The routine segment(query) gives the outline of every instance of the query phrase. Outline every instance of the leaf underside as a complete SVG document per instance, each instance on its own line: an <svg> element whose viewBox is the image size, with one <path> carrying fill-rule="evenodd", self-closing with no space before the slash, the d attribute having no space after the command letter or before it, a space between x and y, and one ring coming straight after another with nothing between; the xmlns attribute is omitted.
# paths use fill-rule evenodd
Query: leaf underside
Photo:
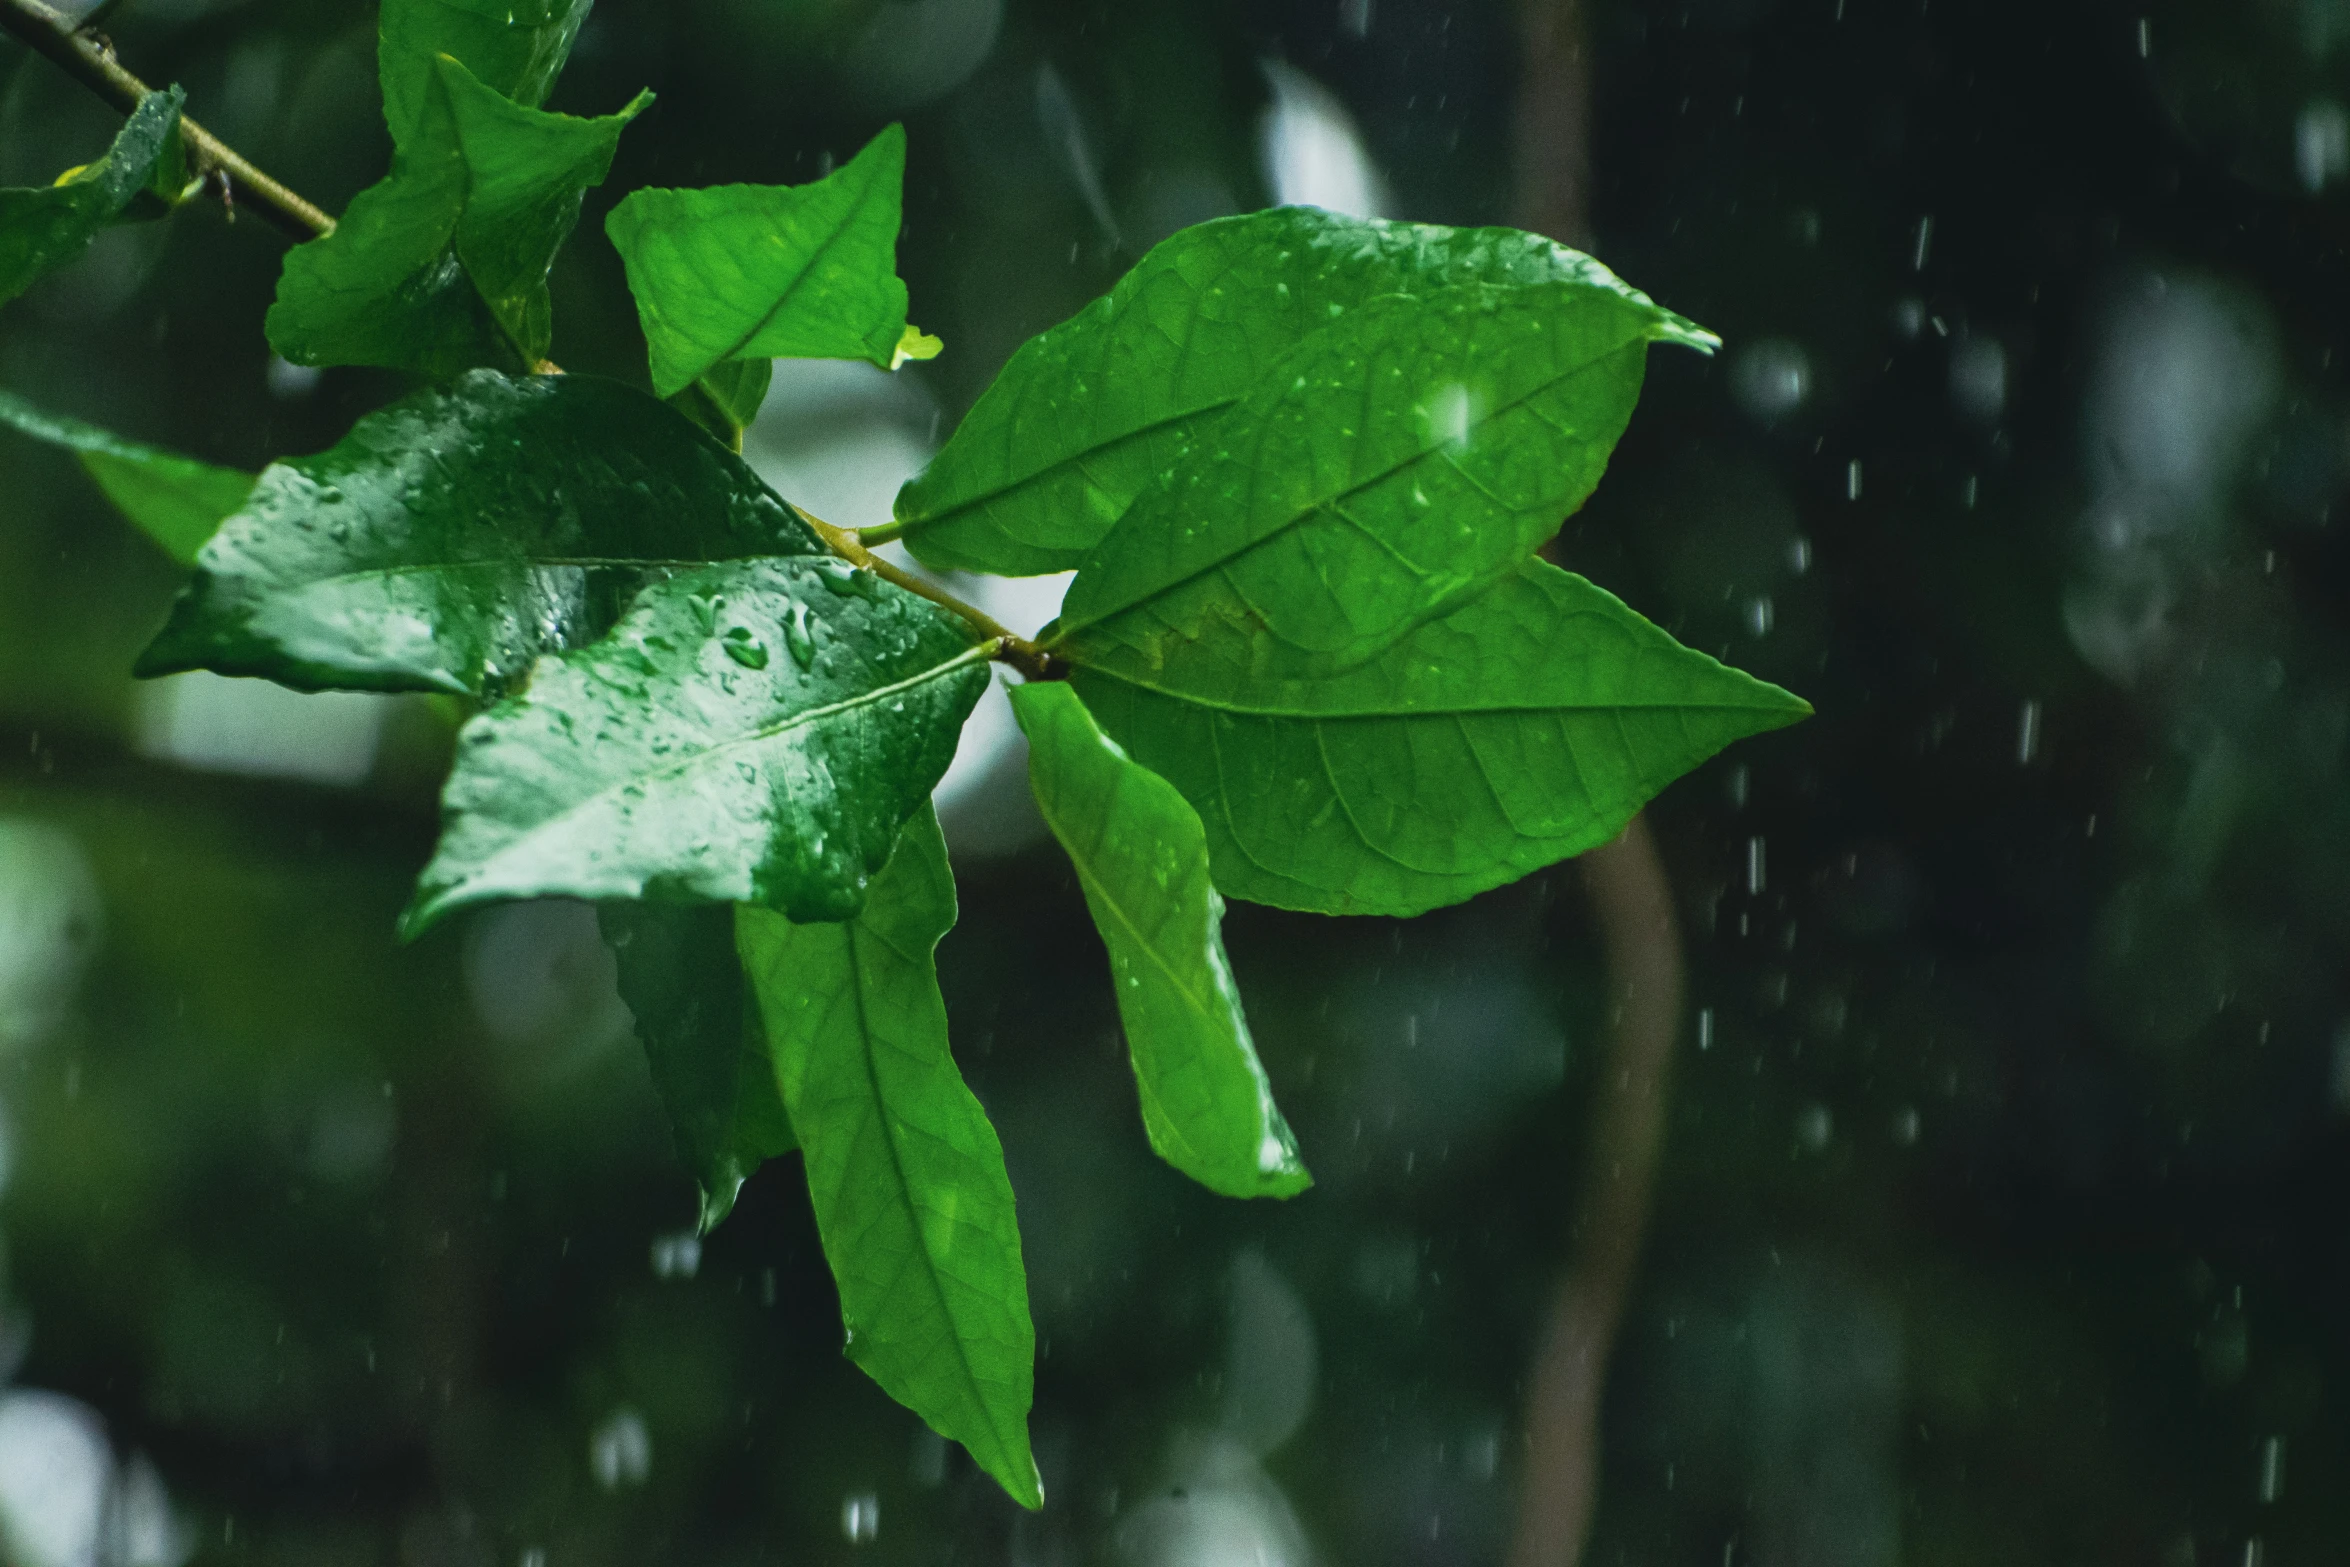
<svg viewBox="0 0 2350 1567"><path fill-rule="evenodd" d="M648 345L654 389L662 397L674 396L733 360L787 357L860 359L892 369L907 328L907 290L896 273L895 252L901 217L905 138L902 128L892 124L845 166L802 187L735 185L695 190L641 189L620 202L607 220L607 231L622 257Z"/></svg>
<svg viewBox="0 0 2350 1567"><path fill-rule="evenodd" d="M329 452L269 466L248 501L199 552L197 575L137 667L142 676L198 667L269 678L304 689L420 690L495 696L521 678L541 653L583 646L605 632L644 584L705 561L825 554L816 536L733 455L672 410L620 384L582 376L510 378L482 370L366 417Z"/></svg>
<svg viewBox="0 0 2350 1567"><path fill-rule="evenodd" d="M581 650L542 658L528 688L467 724L443 799L444 834L401 927L411 938L456 909L485 901L539 896L755 903L807 920L842 920L856 913L906 819L925 803L952 758L961 725L988 681L986 657L958 619L916 595L828 557L726 563L689 570L648 587L607 637Z"/></svg>
<svg viewBox="0 0 2350 1567"><path fill-rule="evenodd" d="M1711 349L1716 339L1624 285L1596 261L1536 236L1508 229L1457 229L1353 219L1308 208L1285 208L1197 225L1155 246L1101 301L1021 347L926 470L903 487L894 510L910 550L932 566L1025 575L1074 569L1157 477L1289 352L1374 298L1479 283L1498 286L1573 285L1594 309L1628 311L1643 321L1648 339Z"/></svg>
<svg viewBox="0 0 2350 1567"><path fill-rule="evenodd" d="M1211 884L1206 837L1197 815L1172 785L1127 757L1096 725L1078 695L1064 682L1042 682L1015 687L1012 704L1031 745L1031 783L1044 817L1069 854L1109 956L1119 1010L1128 1038L1146 1132L1161 1157L1214 1191L1232 1197L1291 1196L1311 1184L1256 1053L1219 932L1224 905Z"/></svg>
<svg viewBox="0 0 2350 1567"><path fill-rule="evenodd" d="M748 995L734 939L735 911L728 905L665 905L634 902L599 905L599 927L615 956L620 994L628 1006L682 1158L695 1177L701 1192L700 1227L705 1233L728 1217L743 1182L765 1162L798 1146L777 1088L765 1035Z"/></svg>
<svg viewBox="0 0 2350 1567"><path fill-rule="evenodd" d="M955 918L955 887L934 814L926 808L912 819L860 916L846 922L797 924L775 913L746 908L738 914L738 939L774 1055L778 1083L804 1151L811 1198L825 1254L838 1284L849 1356L893 1397L958 1443L1023 1506L1040 1507L1044 1497L1026 1431L1033 1386L1034 1343L1013 1196L996 1135L952 1060L932 952Z"/></svg>
<svg viewBox="0 0 2350 1567"><path fill-rule="evenodd" d="M245 504L255 487L257 475L221 467L129 440L85 423L45 412L13 394L0 391L0 422L30 437L73 451L107 498L176 562L188 566L222 521Z"/></svg>
<svg viewBox="0 0 2350 1567"><path fill-rule="evenodd" d="M126 121L105 156L50 186L0 188L0 304L16 298L41 278L81 257L99 231L115 221L151 182L179 145L183 91L177 87L147 94Z"/></svg>

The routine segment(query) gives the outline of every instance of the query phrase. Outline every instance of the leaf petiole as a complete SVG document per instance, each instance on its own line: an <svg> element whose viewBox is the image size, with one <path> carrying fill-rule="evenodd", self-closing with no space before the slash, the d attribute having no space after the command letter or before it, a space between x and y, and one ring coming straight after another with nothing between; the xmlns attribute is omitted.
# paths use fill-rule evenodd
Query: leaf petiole
<svg viewBox="0 0 2350 1567"><path fill-rule="evenodd" d="M1069 666L1033 641L1014 632L973 605L871 553L867 542L887 542L871 536L884 530L848 530L827 523L794 504L790 509L812 528L837 556L958 615L995 646L989 656L1013 667L1032 680L1066 679Z"/></svg>

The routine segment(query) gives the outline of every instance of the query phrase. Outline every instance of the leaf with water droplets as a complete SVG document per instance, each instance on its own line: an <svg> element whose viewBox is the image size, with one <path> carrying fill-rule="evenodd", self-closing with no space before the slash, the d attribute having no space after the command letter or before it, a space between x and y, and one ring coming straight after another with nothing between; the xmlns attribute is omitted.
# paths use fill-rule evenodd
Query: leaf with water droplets
<svg viewBox="0 0 2350 1567"><path fill-rule="evenodd" d="M1371 301L1288 356L1137 502L1085 560L1063 606L1056 647L1071 659L1180 685L1188 647L1210 628L1249 627L1264 672L1303 678L1352 668L1509 576L1593 489L1636 401L1657 313L1612 293L1569 282L1509 288L1478 284Z"/></svg>
<svg viewBox="0 0 2350 1567"><path fill-rule="evenodd" d="M406 139L427 107L437 58L450 55L486 86L525 108L536 108L546 100L594 0L384 0L379 13L379 71L386 122L397 143Z"/></svg>
<svg viewBox="0 0 2350 1567"><path fill-rule="evenodd" d="M584 120L519 106L479 80L456 58L435 60L417 120L397 145L391 175L354 199L334 232L290 251L266 325L270 344L290 362L307 365L371 365L445 377L479 365L518 370L538 367L550 349L553 323L547 279L556 255L576 225L585 192L604 179L623 128L651 99L644 94L612 116Z"/></svg>
<svg viewBox="0 0 2350 1567"><path fill-rule="evenodd" d="M666 905L632 902L603 904L598 909L600 928L616 959L619 990L631 1013L681 1155L701 1189L700 1226L705 1233L729 1215L743 1181L768 1159L790 1152L798 1143L776 1087L769 1050L736 953L733 908L723 905Z"/></svg>
<svg viewBox="0 0 2350 1567"><path fill-rule="evenodd" d="M1078 667L1072 681L1105 730L1143 764L1170 780L1202 816L1215 883L1227 895L1316 913L1410 915L1459 901L1609 840L1656 791L1736 739L1794 723L1811 711L1800 699L1686 648L1593 584L1535 559L1481 597L1345 674L1285 677L1263 626L1212 622L1165 672L1128 660Z"/></svg>
<svg viewBox="0 0 2350 1567"><path fill-rule="evenodd" d="M606 228L625 265L649 348L654 389L664 397L678 394L732 360L784 357L861 359L894 370L903 357L930 357L936 340L907 341L907 289L896 273L895 252L900 225L905 142L902 128L892 124L845 166L802 187L735 185L696 190L641 189L613 209Z"/></svg>
<svg viewBox="0 0 2350 1567"><path fill-rule="evenodd" d="M1292 350L1377 297L1479 283L1512 288L1567 284L1579 314L1625 318L1644 338L1711 349L1716 339L1629 288L1592 259L1522 231L1385 223L1293 207L1219 220L1183 230L1154 248L1102 300L1020 348L927 469L903 488L895 513L909 548L929 564L1019 575L1074 569L1145 490Z"/></svg>
<svg viewBox="0 0 2350 1567"><path fill-rule="evenodd" d="M522 677L541 652L582 646L604 633L643 585L686 567L717 560L825 554L816 536L733 455L658 401L617 383L583 376L510 378L483 370L370 415L325 454L273 464L197 557L197 574L137 668L143 676L201 667L301 686L495 695Z"/></svg>
<svg viewBox="0 0 2350 1567"><path fill-rule="evenodd" d="M1234 1197L1291 1196L1311 1185L1255 1050L1220 936L1223 903L1211 884L1206 836L1198 816L1172 784L1136 763L1102 732L1076 692L1065 682L1034 682L1012 690L1014 711L1030 742L1031 785L1046 820L1075 863L1083 894L1107 949L1150 1142L1163 1159L1213 1190Z"/></svg>
<svg viewBox="0 0 2350 1567"><path fill-rule="evenodd" d="M467 723L445 794L443 836L401 927L412 938L458 908L492 900L544 896L756 903L808 921L853 916L903 824L928 798L954 753L961 725L987 683L987 646L974 645L963 621L916 595L885 583L869 597L831 594L813 561L780 558L700 567L651 586L605 638L585 648L542 658L527 688ZM808 665L763 656L803 608L814 649ZM719 636L704 634L695 600L723 596Z"/></svg>
<svg viewBox="0 0 2350 1567"><path fill-rule="evenodd" d="M147 94L127 120L104 156L44 186L0 188L0 304L16 298L42 277L82 256L99 231L120 217L178 146L183 92L175 87Z"/></svg>
<svg viewBox="0 0 2350 1567"><path fill-rule="evenodd" d="M88 473L115 506L179 564L192 564L201 545L250 497L257 475L220 467L126 439L85 423L45 412L13 394L0 391L0 421L26 435L75 452Z"/></svg>
<svg viewBox="0 0 2350 1567"><path fill-rule="evenodd" d="M846 922L802 924L756 908L740 910L736 933L772 1049L778 1085L804 1149L811 1199L825 1253L838 1284L849 1356L895 1398L968 1451L1022 1506L1041 1507L1044 1495L1026 1431L1033 1386L1034 1343L1013 1194L996 1134L953 1062L932 953L956 916L955 886L935 817L926 806L908 824L861 914Z"/></svg>

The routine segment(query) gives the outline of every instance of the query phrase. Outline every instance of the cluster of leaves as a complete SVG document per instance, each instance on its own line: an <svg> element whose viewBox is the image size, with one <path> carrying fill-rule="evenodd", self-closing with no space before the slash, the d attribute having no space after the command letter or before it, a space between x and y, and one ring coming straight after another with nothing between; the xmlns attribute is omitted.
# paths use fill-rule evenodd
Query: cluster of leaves
<svg viewBox="0 0 2350 1567"><path fill-rule="evenodd" d="M859 358L890 369L939 347L912 327L894 261L905 143L895 126L813 185L633 193L609 219L649 341L651 390L553 372L547 272L643 99L596 120L540 110L589 0L384 0L380 63L394 164L330 235L291 252L266 329L289 361L410 370L426 382L323 454L233 474L0 401L0 419L79 450L105 489L194 572L139 673L205 668L313 689L440 692L468 700L437 848L403 922L411 937L473 904L548 895L594 900L708 1226L760 1163L798 1147L857 1362L1030 1506L1042 1500L1025 1430L1034 1354L1012 1193L995 1133L955 1067L931 955L957 908L931 797L995 660L1016 651L1032 678L1012 691L1042 814L1070 856L1107 951L1151 1145L1176 1168L1229 1196L1291 1196L1310 1181L1257 1057L1221 940L1222 894L1323 913L1411 914L1465 898L1608 840L1654 791L1733 740L1801 717L1802 702L1680 646L1610 595L1533 553L1594 487L1637 398L1649 345L1715 343L1584 257L1525 233L1386 225L1291 208L1205 224L1167 239L1085 312L1027 344L862 544L773 495L736 454L776 356ZM0 205L0 257L54 265L152 183L179 99L157 94L99 169ZM864 546L894 538L935 568L1076 575L1059 621L1021 647L874 561Z"/></svg>

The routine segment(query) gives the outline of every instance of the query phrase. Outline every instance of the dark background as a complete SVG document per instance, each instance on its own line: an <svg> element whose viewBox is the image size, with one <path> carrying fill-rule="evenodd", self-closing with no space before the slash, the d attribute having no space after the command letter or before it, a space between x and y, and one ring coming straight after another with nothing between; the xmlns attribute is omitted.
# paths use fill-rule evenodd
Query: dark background
<svg viewBox="0 0 2350 1567"><path fill-rule="evenodd" d="M2350 483L2344 328L2350 5L2337 1L1602 0L1588 6L1596 249L1634 284L1724 335L1715 360L1659 350L1633 429L1559 555L1681 636L1810 698L1815 720L1736 749L1666 793L1651 813L1680 901L1694 989L1648 1257L1610 1392L1594 1563L1842 1567L2333 1562L2350 1556L2350 791L2350 551L2332 518ZM795 1160L768 1169L686 1269L692 1201L582 910L496 910L402 950L390 924L430 843L439 721L399 705L362 777L331 786L191 767L125 673L177 578L57 454L0 440L0 1095L12 1381L83 1401L205 1560L304 1563L1137 1563L1473 1563L1500 1559L1537 1318L1564 1259L1601 1034L1602 959L1572 866L1417 922L1317 921L1237 906L1227 930L1263 1053L1320 1185L1284 1207L1214 1200L1148 1156L1097 947L1065 867L1044 847L963 855L964 919L941 953L959 1057L1001 1127L1020 1200L1041 1344L1035 1435L1052 1505L1029 1519L848 1367ZM1502 3L1083 4L946 0L603 0L551 105L599 114L655 87L557 275L558 360L641 381L644 354L601 214L635 185L810 179L895 116L912 135L903 271L946 356L910 372L951 421L1022 337L1067 315L1180 223L1262 204L1270 59L1335 93L1404 218L1500 222L1533 176L1513 141L1521 17ZM401 387L388 375L274 373L260 328L283 242L261 223L201 212L125 231L0 315L0 384L52 407L224 463L319 449ZM269 170L334 209L383 171L369 6L319 0L127 0L107 23L126 61ZM0 49L0 181L40 183L103 148L111 113L13 44Z"/></svg>

